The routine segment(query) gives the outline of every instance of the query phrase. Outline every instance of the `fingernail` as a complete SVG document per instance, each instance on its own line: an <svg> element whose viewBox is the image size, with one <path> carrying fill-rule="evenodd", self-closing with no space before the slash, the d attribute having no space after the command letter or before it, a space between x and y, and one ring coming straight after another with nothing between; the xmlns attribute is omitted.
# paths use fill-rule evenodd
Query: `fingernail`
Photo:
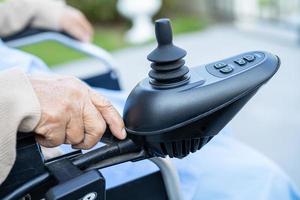
<svg viewBox="0 0 300 200"><path fill-rule="evenodd" d="M121 134L122 139L125 139L127 134L125 128L123 128L121 132L122 136Z"/></svg>

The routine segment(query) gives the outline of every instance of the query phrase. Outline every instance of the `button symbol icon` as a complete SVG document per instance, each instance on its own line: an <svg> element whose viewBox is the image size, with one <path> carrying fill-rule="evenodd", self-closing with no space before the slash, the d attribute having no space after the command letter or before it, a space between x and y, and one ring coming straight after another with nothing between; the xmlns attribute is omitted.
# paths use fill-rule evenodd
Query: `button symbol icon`
<svg viewBox="0 0 300 200"><path fill-rule="evenodd" d="M251 54L247 55L246 55L243 57L246 61L251 62L255 60L255 56L253 55L249 55Z"/></svg>
<svg viewBox="0 0 300 200"><path fill-rule="evenodd" d="M242 58L234 60L235 63L241 66L245 65L247 62L243 59Z"/></svg>
<svg viewBox="0 0 300 200"><path fill-rule="evenodd" d="M226 74L231 73L233 70L233 68L229 66L225 67L221 69L220 70L221 73Z"/></svg>
<svg viewBox="0 0 300 200"><path fill-rule="evenodd" d="M214 66L216 69L220 69L227 66L227 64L222 62L219 62L214 65Z"/></svg>

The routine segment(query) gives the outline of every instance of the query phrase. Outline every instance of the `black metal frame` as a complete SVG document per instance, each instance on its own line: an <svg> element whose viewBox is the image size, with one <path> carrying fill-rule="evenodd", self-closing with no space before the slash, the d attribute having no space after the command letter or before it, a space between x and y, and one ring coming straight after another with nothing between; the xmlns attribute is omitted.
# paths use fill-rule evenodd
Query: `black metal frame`
<svg viewBox="0 0 300 200"><path fill-rule="evenodd" d="M123 199L168 199L168 197L161 173L159 171L110 189L106 191L105 184L105 179L100 172L99 169L126 161L134 161L147 158L146 154L141 149L134 149L138 156L124 152L124 155L128 155L127 160L118 161L117 156L113 156L113 153L109 152L107 160L102 154L97 153L101 148L93 150L90 155L84 154L79 150L58 157L51 160L45 161L42 154L39 146L36 142L33 134L19 133L17 143L17 159L9 175L0 188L0 196L2 200L18 199L25 196L35 199L40 199L45 198L48 200L55 200L60 199L65 200L82 199L91 196L101 200L108 199L108 200ZM97 160L106 162L106 165L99 165L90 170L94 163L89 161L92 154ZM138 190L132 190L133 187L138 187ZM111 144L107 146L109 148L114 144Z"/></svg>

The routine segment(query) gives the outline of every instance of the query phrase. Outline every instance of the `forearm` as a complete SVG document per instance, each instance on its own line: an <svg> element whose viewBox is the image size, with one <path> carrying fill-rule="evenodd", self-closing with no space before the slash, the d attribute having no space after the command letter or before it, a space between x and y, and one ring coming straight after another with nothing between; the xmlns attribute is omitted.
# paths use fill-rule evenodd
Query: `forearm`
<svg viewBox="0 0 300 200"><path fill-rule="evenodd" d="M59 20L66 6L63 1L51 0L8 0L0 4L0 37L3 37L12 34L21 30L29 24L34 27L50 29L55 30L60 30L59 24Z"/></svg>
<svg viewBox="0 0 300 200"><path fill-rule="evenodd" d="M40 117L40 107L39 102L31 85L26 75L20 70L14 69L9 70L0 72L0 184L4 181L13 165L15 159L16 153L15 149L16 147L16 134L18 130L24 132L28 132L33 130L39 121Z"/></svg>

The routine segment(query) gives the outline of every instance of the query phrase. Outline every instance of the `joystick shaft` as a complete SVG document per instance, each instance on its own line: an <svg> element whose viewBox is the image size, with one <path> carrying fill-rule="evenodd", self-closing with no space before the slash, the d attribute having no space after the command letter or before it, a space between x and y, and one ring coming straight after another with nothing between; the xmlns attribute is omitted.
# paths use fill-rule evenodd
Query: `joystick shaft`
<svg viewBox="0 0 300 200"><path fill-rule="evenodd" d="M185 66L185 62L183 59L186 55L186 51L183 49L178 47L173 44L173 40L171 24L169 19L160 19L155 22L155 27L156 39L158 44L157 48L152 51L148 56L148 60L152 62L151 66L152 70L149 73L149 77L151 78L150 82L154 87L159 88L167 88L180 86L187 83L189 79L188 73L189 71L188 67Z"/></svg>

